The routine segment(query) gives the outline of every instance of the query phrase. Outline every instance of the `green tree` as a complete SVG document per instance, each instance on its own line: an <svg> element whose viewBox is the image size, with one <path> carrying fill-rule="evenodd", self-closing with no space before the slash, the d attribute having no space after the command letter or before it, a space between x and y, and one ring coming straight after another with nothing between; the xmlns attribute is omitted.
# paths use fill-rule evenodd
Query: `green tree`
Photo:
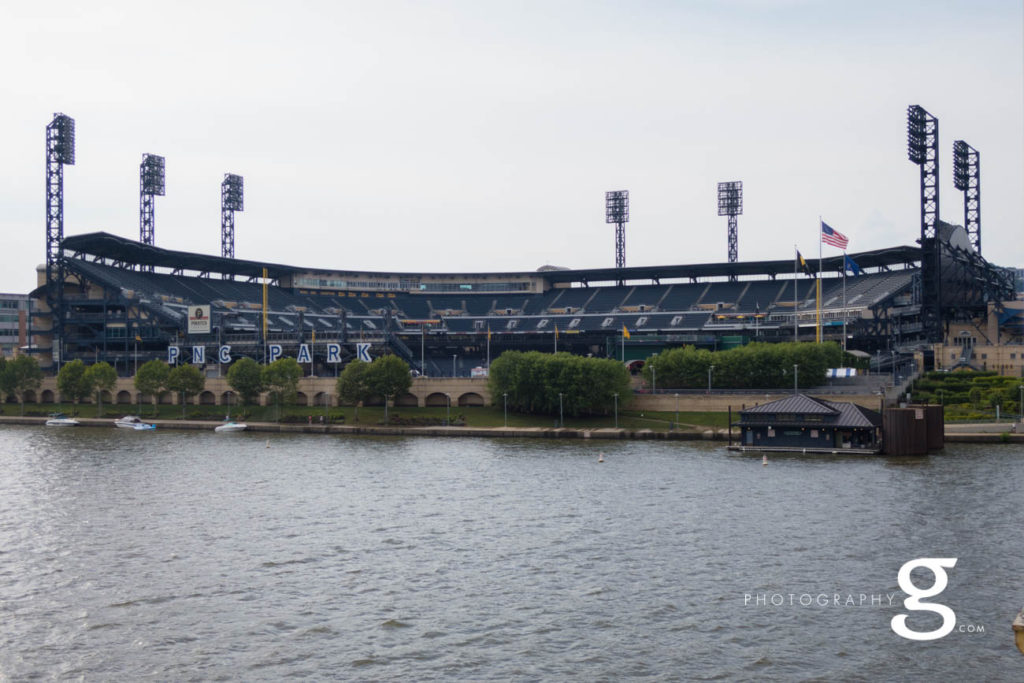
<svg viewBox="0 0 1024 683"><path fill-rule="evenodd" d="M63 397L71 400L76 404L88 397L92 392L92 387L87 374L87 369L82 360L76 359L63 365L60 369L57 376L57 387Z"/></svg>
<svg viewBox="0 0 1024 683"><path fill-rule="evenodd" d="M116 385L117 379L117 371L108 363L101 361L88 367L85 374L86 379L92 388L96 395L97 405L97 417L102 417L102 391L112 391Z"/></svg>
<svg viewBox="0 0 1024 683"><path fill-rule="evenodd" d="M190 398L200 393L205 388L205 378L197 367L193 365L182 365L170 370L166 384L167 389L180 394L182 407L182 416L185 417L185 405Z"/></svg>
<svg viewBox="0 0 1024 683"><path fill-rule="evenodd" d="M298 383L303 375L303 370L294 358L281 358L262 368L261 377L264 385L277 405L288 405L294 402L298 387Z"/></svg>
<svg viewBox="0 0 1024 683"><path fill-rule="evenodd" d="M8 368L8 361L2 356L0 356L0 403L14 393L14 379L13 368Z"/></svg>
<svg viewBox="0 0 1024 683"><path fill-rule="evenodd" d="M974 409L979 409L983 394L981 388L977 386L972 386L968 392L968 399Z"/></svg>
<svg viewBox="0 0 1024 683"><path fill-rule="evenodd" d="M508 404L514 411L558 415L560 404L564 413L572 416L608 413L612 409L617 393L619 405L624 405L632 397L628 372L623 364L615 360L579 357L566 353L551 354L536 352L521 352L512 351L504 353L490 365L489 387L492 397L508 395Z"/></svg>
<svg viewBox="0 0 1024 683"><path fill-rule="evenodd" d="M360 403L368 399L371 393L366 381L366 372L370 364L359 360L354 360L348 363L337 379L336 387L339 403L355 405L354 421L358 422L358 408Z"/></svg>
<svg viewBox="0 0 1024 683"><path fill-rule="evenodd" d="M227 375L227 382L241 398L243 404L248 405L258 403L259 395L265 390L261 366L251 358L243 357L234 362L229 369Z"/></svg>
<svg viewBox="0 0 1024 683"><path fill-rule="evenodd" d="M409 365L402 359L394 355L388 354L374 359L370 364L365 375L367 385L371 392L384 397L385 416L387 422L388 408L387 404L389 396L393 398L408 391L411 386L412 380Z"/></svg>
<svg viewBox="0 0 1024 683"><path fill-rule="evenodd" d="M166 391L170 368L164 361L156 359L147 362L140 366L133 380L136 390L152 397L155 415L157 411L156 406L161 395Z"/></svg>
<svg viewBox="0 0 1024 683"><path fill-rule="evenodd" d="M366 371L365 378L366 385L372 393L386 397L393 397L408 392L412 382L409 365L402 359L394 355L388 354L374 359L369 365Z"/></svg>
<svg viewBox="0 0 1024 683"><path fill-rule="evenodd" d="M42 383L43 373L36 358L22 354L6 365L13 374L13 390L19 401L22 415L24 415L24 395L27 390L38 390Z"/></svg>

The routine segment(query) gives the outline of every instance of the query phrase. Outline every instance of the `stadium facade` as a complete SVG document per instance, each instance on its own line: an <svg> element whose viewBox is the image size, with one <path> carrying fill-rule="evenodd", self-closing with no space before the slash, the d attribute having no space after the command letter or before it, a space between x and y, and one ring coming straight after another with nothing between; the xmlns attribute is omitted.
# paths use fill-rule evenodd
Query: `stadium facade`
<svg viewBox="0 0 1024 683"><path fill-rule="evenodd" d="M235 212L244 210L242 176L226 173L221 186L221 256L165 250L155 246L154 197L164 195L164 157L146 154L140 167L140 239L135 241L101 232L64 237L63 168L76 162L74 119L58 112L46 129L46 261L38 270L38 287L33 293L26 349L52 370L68 360L106 361L128 376L139 363L158 358L201 365L212 375L240 356L265 361L292 355L317 376L330 375L351 358L394 352L426 376L468 375L506 349L540 350L640 360L663 348L690 344L719 350L752 341L833 340L892 364L911 353L923 356L925 367L948 365L951 344L959 348L958 364L972 364L979 345L1021 342L1021 313L1014 300L1014 271L992 265L981 256L980 155L962 140L954 144L954 185L964 192L964 227L939 221L938 120L918 105L908 107L908 159L920 168L920 232L915 244L803 262L799 259L739 262L735 256L735 218L741 211L741 182L720 184L720 212L730 217L729 261L707 264L625 267L623 230L628 217L628 190L608 193L607 219L616 224L616 268L574 270L548 267L533 271L490 273L411 273L316 269L234 259Z"/></svg>
<svg viewBox="0 0 1024 683"><path fill-rule="evenodd" d="M109 362L126 376L139 364L154 358L204 365L210 375L243 355L262 362L278 355L297 357L316 376L330 375L358 353L396 353L427 376L466 375L506 349L557 351L640 360L663 348L689 344L720 350L752 341L815 340L820 321L823 339L842 341L845 329L847 347L890 361L897 354L930 349L932 342L921 323L921 311L931 293L922 288L919 247L905 246L850 254L861 274L844 276L844 255L823 259L820 316L815 295L818 261L807 262L809 274L796 271L793 260L575 270L563 269L494 273L396 273L314 269L167 250L101 232L67 237L61 243L62 284L58 299L41 266L31 328L32 348L45 368L74 359ZM942 314L945 325L970 323L987 315L990 304L1014 297L1012 273L989 264L971 248L961 227L942 224Z"/></svg>

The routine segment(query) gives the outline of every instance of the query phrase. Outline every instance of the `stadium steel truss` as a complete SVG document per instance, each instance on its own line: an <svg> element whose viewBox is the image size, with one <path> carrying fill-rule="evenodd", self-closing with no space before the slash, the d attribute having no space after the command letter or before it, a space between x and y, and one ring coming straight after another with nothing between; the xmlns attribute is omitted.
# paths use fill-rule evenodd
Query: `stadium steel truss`
<svg viewBox="0 0 1024 683"><path fill-rule="evenodd" d="M380 273L327 271L167 250L101 232L64 238L61 262L67 273L61 305L64 359L106 360L128 375L132 364L167 356L168 346L179 346L186 362L193 346L207 347L206 359L217 361L213 349L230 345L230 360L245 356L263 361L268 343L282 346L284 355L295 356L300 344L311 345L315 374L334 374L327 357L327 344L341 345L340 364L354 356L356 343L370 344L374 353L392 351L429 376L463 373L508 349L558 351L618 358L623 327L629 331L628 358L643 358L660 348L685 344L722 349L752 341L788 341L794 339L794 316L799 340L815 339L816 308L814 278L801 274L794 279L791 260L575 270L556 270L466 274ZM921 317L928 291L922 286L919 247L904 246L851 254L864 273L847 277L843 299L842 255L822 261L824 339L840 340L843 320L847 320L848 348L866 350L923 348L928 341ZM942 245L941 270L945 295L942 316L946 322L982 314L988 302L1012 298L1013 282L1009 272L987 263L971 246L962 227L940 224L937 234ZM190 336L186 322L191 306L210 305L212 324L208 333ZM266 307L263 300L264 271L268 282ZM262 334L265 309L268 333Z"/></svg>

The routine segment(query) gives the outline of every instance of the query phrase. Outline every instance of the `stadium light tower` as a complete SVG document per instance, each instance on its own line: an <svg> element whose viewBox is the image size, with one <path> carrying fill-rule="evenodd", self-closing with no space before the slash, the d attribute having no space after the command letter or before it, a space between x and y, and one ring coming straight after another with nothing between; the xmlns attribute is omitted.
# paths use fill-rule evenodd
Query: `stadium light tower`
<svg viewBox="0 0 1024 683"><path fill-rule="evenodd" d="M979 255L981 254L980 195L980 156L978 151L962 140L954 141L953 150L954 172L954 187L964 192L964 227L972 244Z"/></svg>
<svg viewBox="0 0 1024 683"><path fill-rule="evenodd" d="M938 120L919 105L910 105L908 109L908 159L920 167L920 196L921 214L920 241L922 253L921 278L922 293L921 308L921 322L925 339L934 343L942 340L941 320L941 268L940 259L941 247L938 233L939 209L939 187L938 180L939 162L938 151L939 129Z"/></svg>
<svg viewBox="0 0 1024 683"><path fill-rule="evenodd" d="M155 205L154 196L165 196L165 161L164 157L146 153L143 157L140 167L140 242L151 246L155 244ZM152 266L147 266L146 270L152 271Z"/></svg>
<svg viewBox="0 0 1024 683"><path fill-rule="evenodd" d="M47 300L53 314L53 329L54 361L59 366L62 354L63 310L63 290L65 277L64 264L61 252L61 245L63 238L63 166L75 164L75 120L61 113L55 113L53 119L46 129L46 224L46 258Z"/></svg>
<svg viewBox="0 0 1024 683"><path fill-rule="evenodd" d="M234 233L234 211L244 211L243 192L243 177L235 174L225 174L221 187L221 256L227 258L234 258L235 254Z"/></svg>
<svg viewBox="0 0 1024 683"><path fill-rule="evenodd" d="M615 241L616 259L616 268L625 268L625 223L629 221L629 190L606 191L606 223L616 225Z"/></svg>
<svg viewBox="0 0 1024 683"><path fill-rule="evenodd" d="M728 216L728 263L734 263L738 262L738 240L737 217L743 213L743 198L742 181L718 182L718 216ZM731 275L730 280L735 281L737 276Z"/></svg>

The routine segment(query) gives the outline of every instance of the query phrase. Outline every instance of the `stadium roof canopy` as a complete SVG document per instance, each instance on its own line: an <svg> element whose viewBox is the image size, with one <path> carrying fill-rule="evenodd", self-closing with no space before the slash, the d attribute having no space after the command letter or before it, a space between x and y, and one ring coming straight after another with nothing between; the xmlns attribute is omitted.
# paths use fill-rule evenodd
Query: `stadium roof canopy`
<svg viewBox="0 0 1024 683"><path fill-rule="evenodd" d="M261 277L265 267L269 277L276 278L297 273L333 273L352 272L383 275L450 275L459 277L507 275L541 277L550 283L586 283L626 280L692 279L731 276L775 276L794 272L795 259L683 265L641 266L637 267L506 272L450 273L411 273L389 272L372 273L358 270L331 270L274 264L164 249L102 232L66 237L62 243L63 249L78 255L88 255L128 264L191 270L204 273L218 273L249 277ZM899 246L850 254L860 268L888 268L892 266L912 266L920 262L920 248L913 246ZM843 255L822 259L823 272L842 272ZM811 272L818 271L818 259L806 259Z"/></svg>

